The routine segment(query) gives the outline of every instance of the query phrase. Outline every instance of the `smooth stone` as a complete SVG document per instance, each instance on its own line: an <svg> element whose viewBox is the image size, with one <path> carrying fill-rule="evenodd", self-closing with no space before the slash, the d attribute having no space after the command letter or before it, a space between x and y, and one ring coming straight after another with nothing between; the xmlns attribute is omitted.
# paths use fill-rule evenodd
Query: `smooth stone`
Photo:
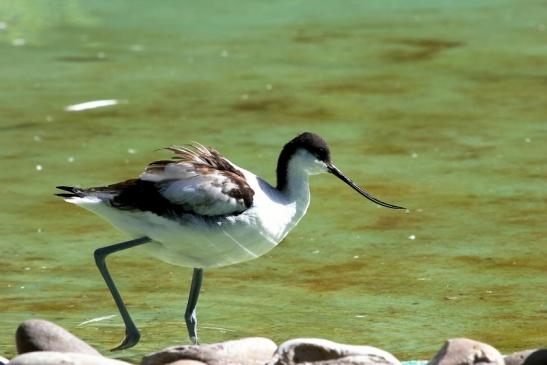
<svg viewBox="0 0 547 365"><path fill-rule="evenodd" d="M504 365L504 359L497 349L487 344L473 340L464 338L448 339L442 347L428 364L429 365Z"/></svg>
<svg viewBox="0 0 547 365"><path fill-rule="evenodd" d="M546 365L547 363L547 349L539 349L529 354L522 364L523 365Z"/></svg>
<svg viewBox="0 0 547 365"><path fill-rule="evenodd" d="M98 356L102 356L99 352L89 345L63 328L49 321L37 319L23 321L16 330L16 345L18 354L22 354L37 351L46 351L65 352L80 353Z"/></svg>
<svg viewBox="0 0 547 365"><path fill-rule="evenodd" d="M108 358L102 356L98 356L80 353L43 351L31 352L20 355L10 361L8 365L132 365L126 362Z"/></svg>
<svg viewBox="0 0 547 365"><path fill-rule="evenodd" d="M306 338L300 338L287 341L279 346L273 357L266 365L293 365L303 363L317 365L400 365L400 362L391 354L383 350L370 346L359 346L342 344L322 339Z"/></svg>
<svg viewBox="0 0 547 365"><path fill-rule="evenodd" d="M141 365L163 365L172 363L179 360L196 360L211 365L262 365L270 360L277 347L275 343L269 339L256 337L257 338L246 338L213 344L176 346L167 348L161 351L147 355L142 360Z"/></svg>
<svg viewBox="0 0 547 365"><path fill-rule="evenodd" d="M527 357L534 352L538 350L536 349L532 349L534 350L526 350L517 352L507 355L504 357L505 365L522 365Z"/></svg>
<svg viewBox="0 0 547 365"><path fill-rule="evenodd" d="M0 365L4 365L8 364L9 360L5 358L0 356Z"/></svg>

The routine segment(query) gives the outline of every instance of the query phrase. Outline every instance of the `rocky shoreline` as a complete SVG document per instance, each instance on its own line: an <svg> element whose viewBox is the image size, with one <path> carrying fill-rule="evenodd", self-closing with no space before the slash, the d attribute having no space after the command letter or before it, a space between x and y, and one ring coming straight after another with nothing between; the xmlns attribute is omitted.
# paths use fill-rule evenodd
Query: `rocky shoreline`
<svg viewBox="0 0 547 365"><path fill-rule="evenodd" d="M299 338L287 341L278 346L269 338L246 338L214 344L175 346L144 356L139 365L320 365L403 365L421 362L401 362L388 352L371 346L362 346L342 344L322 339ZM34 319L23 322L17 329L15 338L18 355L10 360L0 357L0 365L136 365L101 355L96 349L57 325L44 320ZM504 356L492 346L470 339L459 338L448 340L426 365L547 365L547 349L531 349Z"/></svg>

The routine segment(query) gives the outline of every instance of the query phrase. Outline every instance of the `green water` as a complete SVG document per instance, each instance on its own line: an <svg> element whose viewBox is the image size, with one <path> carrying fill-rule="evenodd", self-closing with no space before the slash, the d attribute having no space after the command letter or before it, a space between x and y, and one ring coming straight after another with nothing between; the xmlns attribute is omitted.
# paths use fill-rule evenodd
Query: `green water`
<svg viewBox="0 0 547 365"><path fill-rule="evenodd" d="M322 337L341 342L372 345L388 350L400 358L430 358L446 338L464 336L487 342L506 352L547 344L547 244L545 191L547 143L547 7L543 1L310 1L162 2L154 5L145 1L1 1L0 5L0 179L1 187L0 356L14 355L13 332L22 320L41 317L60 324L106 353L124 337L120 316L83 326L81 322L118 313L94 264L93 249L128 238L98 218L53 196L55 185L97 186L137 176L148 161L167 157L156 148L195 140L215 147L232 160L273 182L276 159L282 145L301 131L319 132L330 143L336 165L382 200L412 208L409 214L375 207L332 176L312 177L312 203L306 217L281 245L263 258L239 265L205 272L204 290L199 302L200 334L205 343L250 336L267 336L279 343L294 337ZM143 337L139 346L116 355L135 360L148 352L187 341L182 315L192 271L148 258L140 250L114 255L108 263ZM65 106L99 98L127 101L115 106L80 112L64 112Z"/></svg>

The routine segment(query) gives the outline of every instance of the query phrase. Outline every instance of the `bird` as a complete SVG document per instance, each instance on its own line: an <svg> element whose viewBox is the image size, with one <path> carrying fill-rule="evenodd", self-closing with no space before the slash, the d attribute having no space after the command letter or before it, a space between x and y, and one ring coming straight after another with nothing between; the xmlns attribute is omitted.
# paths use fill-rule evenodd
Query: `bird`
<svg viewBox="0 0 547 365"><path fill-rule="evenodd" d="M330 148L322 137L315 133L307 132L298 135L283 146L278 158L276 172L277 181L275 187L260 177L234 164L213 148L204 146L196 142L181 146L171 146L164 149L174 154L171 158L150 162L139 177L105 186L85 188L69 186L56 186L64 192L55 194L69 202L91 211L131 236L131 240L98 248L94 252L95 262L117 306L125 325L125 338L112 351L127 349L136 345L140 339L140 333L130 315L106 265L106 257L110 254L141 245L147 247L150 255L168 263L194 269L184 316L189 338L193 344L199 344L197 332L197 303L203 279L203 270L235 264L258 258L276 247L298 223L305 214L310 203L309 176L329 172L372 202L391 209L407 209L381 201L356 184L332 163Z"/></svg>

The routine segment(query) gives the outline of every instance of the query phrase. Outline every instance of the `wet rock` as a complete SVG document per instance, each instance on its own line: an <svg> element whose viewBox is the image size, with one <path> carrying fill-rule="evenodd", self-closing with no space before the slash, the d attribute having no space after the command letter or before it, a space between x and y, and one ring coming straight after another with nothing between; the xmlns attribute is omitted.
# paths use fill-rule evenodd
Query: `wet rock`
<svg viewBox="0 0 547 365"><path fill-rule="evenodd" d="M504 357L505 365L521 365L523 364L525 359L532 353L538 350L534 349L532 350L527 350L513 353L508 355Z"/></svg>
<svg viewBox="0 0 547 365"><path fill-rule="evenodd" d="M347 345L321 339L308 339L304 338L290 340L282 344L277 350L272 359L267 365L293 365L301 363L319 365L400 365L400 362L391 354L383 350L369 346L361 346Z"/></svg>
<svg viewBox="0 0 547 365"><path fill-rule="evenodd" d="M126 362L112 359L100 356L88 355L90 354L63 352L42 351L38 352L31 352L20 355L13 359L9 363L9 365L132 365Z"/></svg>
<svg viewBox="0 0 547 365"><path fill-rule="evenodd" d="M141 365L163 365L172 363L181 360L194 360L211 365L262 365L267 362L271 358L277 347L273 341L265 338L245 338L237 340L205 345L191 345L170 347L158 352L147 355L142 360ZM189 365L192 363L184 363Z"/></svg>
<svg viewBox="0 0 547 365"><path fill-rule="evenodd" d="M4 365L8 364L9 360L5 358L0 356L0 365Z"/></svg>
<svg viewBox="0 0 547 365"><path fill-rule="evenodd" d="M501 354L493 346L473 340L464 338L457 338L446 341L443 346L428 364L429 365L504 365L504 360Z"/></svg>
<svg viewBox="0 0 547 365"><path fill-rule="evenodd" d="M83 341L67 331L63 328L46 320L34 319L23 322L16 330L16 342L17 352L20 354L37 351L45 351L68 352L79 353L100 356L99 352Z"/></svg>

